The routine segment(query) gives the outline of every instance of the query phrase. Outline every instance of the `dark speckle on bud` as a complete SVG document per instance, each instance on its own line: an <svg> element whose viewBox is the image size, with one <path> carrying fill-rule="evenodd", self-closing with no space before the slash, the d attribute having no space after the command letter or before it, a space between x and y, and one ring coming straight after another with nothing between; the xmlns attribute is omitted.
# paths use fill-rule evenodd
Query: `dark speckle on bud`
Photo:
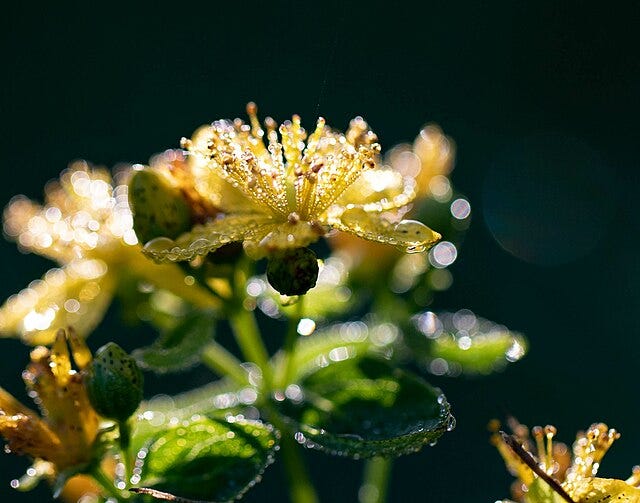
<svg viewBox="0 0 640 503"><path fill-rule="evenodd" d="M143 375L134 359L130 356L117 344L110 342L103 346L97 351L91 364L85 371L85 383L88 396L92 405L97 412L104 417L122 422L132 415L142 400L143 394Z"/></svg>
<svg viewBox="0 0 640 503"><path fill-rule="evenodd" d="M281 251L273 254L269 259L267 267L267 277L270 284L281 294L291 296L298 295L302 295L315 286L317 280L319 268L316 256L314 252L307 248L297 248L297 249Z"/></svg>

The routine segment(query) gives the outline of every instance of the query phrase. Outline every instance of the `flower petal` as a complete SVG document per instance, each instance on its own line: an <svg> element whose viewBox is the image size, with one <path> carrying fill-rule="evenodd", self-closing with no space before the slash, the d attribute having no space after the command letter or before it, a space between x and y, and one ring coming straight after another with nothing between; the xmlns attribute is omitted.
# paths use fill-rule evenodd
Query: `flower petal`
<svg viewBox="0 0 640 503"><path fill-rule="evenodd" d="M440 239L440 235L420 222L412 220L403 220L396 224L391 223L380 214L367 212L361 208L354 208L346 211L334 221L330 221L331 226L337 229L354 234L362 238L395 246L406 253L415 253L425 251Z"/></svg>
<svg viewBox="0 0 640 503"><path fill-rule="evenodd" d="M116 280L113 273L109 274L106 264L99 260L83 260L79 259L59 269L52 269L45 274L42 280L36 280L18 294L10 297L0 309L0 335L7 336L18 335L31 344L48 344L53 341L58 328L72 326L82 336L86 336L100 321L111 300Z"/></svg>
<svg viewBox="0 0 640 503"><path fill-rule="evenodd" d="M259 234L257 233L253 236L248 236L245 238L244 245L245 250L250 257L256 260L276 251L297 248L305 247L316 241L326 233L327 229L316 223L301 221L294 223L283 223L264 226Z"/></svg>
<svg viewBox="0 0 640 503"><path fill-rule="evenodd" d="M37 417L37 414L33 411L25 406L4 389L0 386L0 416L11 416L19 414L27 416Z"/></svg>
<svg viewBox="0 0 640 503"><path fill-rule="evenodd" d="M9 450L21 455L27 454L33 458L38 458L48 460L54 460L59 455L62 448L60 441L53 431L48 427L46 423L37 417L24 415L19 413L15 415L0 415L0 435L4 437L7 441Z"/></svg>
<svg viewBox="0 0 640 503"><path fill-rule="evenodd" d="M401 208L412 202L415 197L415 180L391 169L373 169L363 172L359 178L337 199L336 204L347 208L361 208L369 212L378 212Z"/></svg>
<svg viewBox="0 0 640 503"><path fill-rule="evenodd" d="M263 214L249 214L245 215L232 215L224 217L203 225L195 226L192 231L184 234L175 240L162 237L150 241L143 247L143 253L158 262L172 261L171 262L192 260L198 256L205 255L229 243L264 236L269 233L273 224L273 217Z"/></svg>

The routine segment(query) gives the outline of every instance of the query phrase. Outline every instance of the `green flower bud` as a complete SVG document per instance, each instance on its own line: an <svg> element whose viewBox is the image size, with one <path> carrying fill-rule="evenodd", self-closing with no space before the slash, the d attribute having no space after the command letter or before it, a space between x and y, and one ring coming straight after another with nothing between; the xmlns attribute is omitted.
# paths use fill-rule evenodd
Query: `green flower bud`
<svg viewBox="0 0 640 503"><path fill-rule="evenodd" d="M319 269L317 259L315 253L311 250L307 248L297 248L297 249L282 251L272 255L269 259L267 267L267 278L272 287L282 294L290 296L305 294L309 289L313 288L316 284Z"/></svg>
<svg viewBox="0 0 640 503"><path fill-rule="evenodd" d="M145 243L157 237L166 237L173 239L192 227L192 217L190 208L179 189L170 185L161 175L150 169L146 169L135 171L129 183L129 203L133 213L134 229L140 241Z"/></svg>
<svg viewBox="0 0 640 503"><path fill-rule="evenodd" d="M94 409L103 417L123 422L132 415L139 405L143 396L143 376L134 358L130 356L117 344L110 342L100 348L96 353L92 361L85 371L85 385L89 399Z"/></svg>

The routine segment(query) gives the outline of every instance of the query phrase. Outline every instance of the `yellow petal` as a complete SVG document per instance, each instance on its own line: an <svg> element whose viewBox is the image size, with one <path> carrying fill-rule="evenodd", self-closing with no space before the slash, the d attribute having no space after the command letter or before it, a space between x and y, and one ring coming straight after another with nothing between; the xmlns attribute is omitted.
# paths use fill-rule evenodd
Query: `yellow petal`
<svg viewBox="0 0 640 503"><path fill-rule="evenodd" d="M30 456L33 458L37 458L54 461L59 455L62 449L61 443L53 431L48 427L46 423L39 418L22 414L17 414L9 416L0 415L0 433L7 441L9 450L17 454Z"/></svg>
<svg viewBox="0 0 640 503"><path fill-rule="evenodd" d="M586 479L577 484L570 494L577 503L596 503L603 502L640 503L640 489L633 487L621 480L615 479L594 478L592 479Z"/></svg>
<svg viewBox="0 0 640 503"><path fill-rule="evenodd" d="M268 227L274 221L271 216L264 214L251 214L247 215L232 215L220 218L207 224L194 227L192 231L184 234L175 240L164 238L157 238L147 243L143 249L143 253L159 262L171 261L171 262L191 260L198 256L204 255L232 242L242 241L246 238L263 236L269 232Z"/></svg>
<svg viewBox="0 0 640 503"><path fill-rule="evenodd" d="M197 282L186 281L185 272L176 264L170 263L156 264L143 255L141 247L126 247L126 254L122 263L121 273L126 274L152 285L161 290L166 290L178 297L200 308L215 309L220 307L220 301L206 289Z"/></svg>
<svg viewBox="0 0 640 503"><path fill-rule="evenodd" d="M258 259L276 251L288 249L305 247L316 241L326 233L326 229L318 224L302 221L294 223L287 222L278 224L266 225L259 230L261 231L245 236L244 245L245 250L250 257L254 259Z"/></svg>
<svg viewBox="0 0 640 503"><path fill-rule="evenodd" d="M71 362L69 350L67 343L66 333L64 329L59 329L56 334L54 342L52 346L49 365L54 376L59 386L66 386L68 382L71 370Z"/></svg>
<svg viewBox="0 0 640 503"><path fill-rule="evenodd" d="M3 217L4 223L4 231L8 237L15 240L22 251L35 253L58 262L64 262L72 259L74 255L70 245L58 239L60 232L62 214L60 210L45 208L23 196L16 196L4 211Z"/></svg>
<svg viewBox="0 0 640 503"><path fill-rule="evenodd" d="M79 370L84 369L92 360L92 353L84 341L84 340L79 337L74 328L71 325L67 330L67 339L71 348L74 361Z"/></svg>
<svg viewBox="0 0 640 503"><path fill-rule="evenodd" d="M338 218L329 222L331 226L342 231L351 233L368 240L392 245L407 253L415 253L425 251L440 239L440 235L423 224L413 220L403 220L396 224L391 223L379 214L375 213L369 213L360 208L347 210Z"/></svg>
<svg viewBox="0 0 640 503"><path fill-rule="evenodd" d="M336 204L350 208L360 207L366 211L381 212L404 207L413 201L415 197L415 179L405 176L397 171L389 169L374 169L363 172L359 178L338 198Z"/></svg>
<svg viewBox="0 0 640 503"><path fill-rule="evenodd" d="M54 339L57 329L72 325L81 336L86 336L100 321L111 300L117 278L110 274L105 263L99 260L77 260L61 268L48 271L42 279L33 282L18 294L10 297L0 309L0 334L4 336L19 336L31 344L50 344Z"/></svg>
<svg viewBox="0 0 640 503"><path fill-rule="evenodd" d="M57 459L49 459L56 464L58 469L82 462L86 462L91 456L91 447L95 439L98 428L98 416L90 404L86 392L81 374L76 372L68 372L66 380L60 380L59 375L53 371L55 355L53 351L49 351L44 346L40 346L31 351L31 361L23 374L23 378L31 395L37 397L38 404L46 420L48 426L55 434L64 448L62 452L56 454Z"/></svg>
<svg viewBox="0 0 640 503"><path fill-rule="evenodd" d="M2 415L11 416L21 414L27 416L37 417L36 413L25 406L4 389L0 386L0 418Z"/></svg>

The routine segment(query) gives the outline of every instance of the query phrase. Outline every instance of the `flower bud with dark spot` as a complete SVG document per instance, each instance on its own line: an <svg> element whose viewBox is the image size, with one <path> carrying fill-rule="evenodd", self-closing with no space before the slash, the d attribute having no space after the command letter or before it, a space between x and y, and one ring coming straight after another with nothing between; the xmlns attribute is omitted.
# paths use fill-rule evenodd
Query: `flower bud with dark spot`
<svg viewBox="0 0 640 503"><path fill-rule="evenodd" d="M131 416L140 404L143 396L143 375L134 358L129 355L117 344L110 342L100 348L96 353L92 362L85 371L85 385L89 399L94 409L103 417L122 422Z"/></svg>

